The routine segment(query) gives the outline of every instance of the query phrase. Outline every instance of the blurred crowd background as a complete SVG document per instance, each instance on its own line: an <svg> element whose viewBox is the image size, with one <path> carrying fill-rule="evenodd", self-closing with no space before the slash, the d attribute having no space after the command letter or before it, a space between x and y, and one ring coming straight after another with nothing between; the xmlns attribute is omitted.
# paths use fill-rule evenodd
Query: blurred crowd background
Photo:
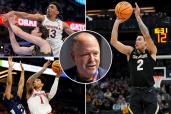
<svg viewBox="0 0 171 114"><path fill-rule="evenodd" d="M122 54L121 54L114 49L113 50L114 54L113 63L111 69L110 69L108 74L100 81L91 85L87 85L86 98L87 110L87 114L112 114L110 113L117 114L129 114L128 107L129 103L130 85L129 87L130 82L129 77L129 71L126 58L127 57ZM161 83L160 88L156 88L157 96L160 109L158 114L171 114L171 81L169 80L163 80ZM169 59L167 60L157 60L157 65L155 66L164 66L169 67L170 65L171 60Z"/></svg>

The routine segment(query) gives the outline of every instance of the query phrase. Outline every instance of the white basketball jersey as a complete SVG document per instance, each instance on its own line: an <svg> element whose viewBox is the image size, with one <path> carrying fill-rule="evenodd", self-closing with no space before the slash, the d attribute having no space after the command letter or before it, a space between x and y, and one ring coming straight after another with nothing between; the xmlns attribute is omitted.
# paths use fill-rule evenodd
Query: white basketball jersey
<svg viewBox="0 0 171 114"><path fill-rule="evenodd" d="M44 91L39 91L33 90L33 94L31 96L27 101L29 109L31 114L46 114L51 113L52 109L49 103L49 101L47 95Z"/></svg>
<svg viewBox="0 0 171 114"><path fill-rule="evenodd" d="M61 19L56 19L56 21L52 21L48 19L46 15L45 14L45 18L43 22L42 23L43 26L47 26L46 27L49 31L49 38L47 38L47 40L49 43L52 49L53 53L53 54L55 57L59 57L60 50L62 46L63 42L62 38L63 28L63 21L59 20Z"/></svg>

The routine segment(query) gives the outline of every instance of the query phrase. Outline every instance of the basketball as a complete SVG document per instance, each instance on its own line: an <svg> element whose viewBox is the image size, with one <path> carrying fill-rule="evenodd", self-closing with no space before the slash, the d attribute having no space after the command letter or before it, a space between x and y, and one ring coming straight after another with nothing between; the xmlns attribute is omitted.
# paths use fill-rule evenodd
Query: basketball
<svg viewBox="0 0 171 114"><path fill-rule="evenodd" d="M129 19L132 14L133 10L132 6L129 2L123 1L121 2L120 2L116 5L115 9L115 13L118 18L124 20L125 20Z"/></svg>
<svg viewBox="0 0 171 114"><path fill-rule="evenodd" d="M60 75L61 71L60 63L59 60L55 60L52 64L52 68L53 72L54 72L59 75Z"/></svg>

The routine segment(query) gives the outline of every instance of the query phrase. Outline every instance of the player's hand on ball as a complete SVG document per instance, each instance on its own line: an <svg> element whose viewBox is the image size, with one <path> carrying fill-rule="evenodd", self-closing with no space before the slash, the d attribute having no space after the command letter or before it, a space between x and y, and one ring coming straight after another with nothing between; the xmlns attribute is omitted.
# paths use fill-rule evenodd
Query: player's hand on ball
<svg viewBox="0 0 171 114"><path fill-rule="evenodd" d="M120 24L121 23L125 22L127 20L120 19L117 17L115 21L116 22Z"/></svg>
<svg viewBox="0 0 171 114"><path fill-rule="evenodd" d="M62 70L60 66L60 64L59 60L55 60L52 64L52 68L53 72L57 73L56 74L56 78L57 76L59 78L61 74Z"/></svg>

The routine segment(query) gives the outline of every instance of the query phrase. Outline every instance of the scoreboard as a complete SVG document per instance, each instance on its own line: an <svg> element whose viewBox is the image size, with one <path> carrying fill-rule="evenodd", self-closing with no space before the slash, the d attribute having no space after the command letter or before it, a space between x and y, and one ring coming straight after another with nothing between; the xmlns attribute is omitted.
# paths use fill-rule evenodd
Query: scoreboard
<svg viewBox="0 0 171 114"><path fill-rule="evenodd" d="M171 27L169 26L155 26L157 27L152 27L152 28L150 32L151 32L151 36L156 46L158 51L158 55L171 55Z"/></svg>

